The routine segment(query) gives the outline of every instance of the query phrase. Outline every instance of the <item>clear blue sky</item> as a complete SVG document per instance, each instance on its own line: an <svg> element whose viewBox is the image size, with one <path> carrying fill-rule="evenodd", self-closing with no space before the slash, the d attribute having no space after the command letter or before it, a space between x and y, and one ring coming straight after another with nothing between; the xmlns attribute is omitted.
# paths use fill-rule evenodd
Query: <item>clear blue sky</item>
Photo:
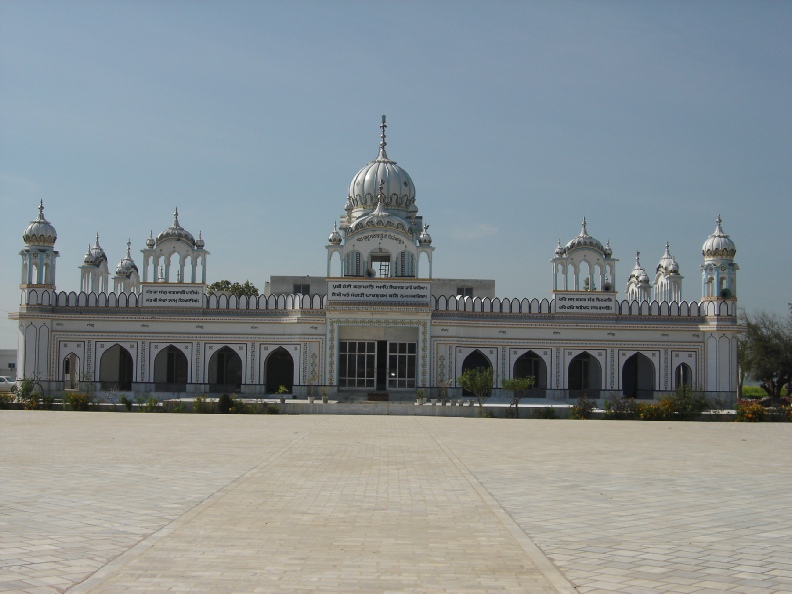
<svg viewBox="0 0 792 594"><path fill-rule="evenodd" d="M668 240L684 274L683 298L700 298L701 247L721 212L724 228L737 243L740 306L785 313L792 294L789 257L792 163L792 2L705 1L463 2L24 1L0 0L0 191L5 232L0 236L0 348L16 348L16 326L4 316L17 308L22 232L44 199L46 217L58 228L58 289L78 290L81 259L97 231L114 270L130 237L137 262L147 236L170 226L177 205L183 226L207 240L209 280L250 280L261 288L271 273L324 275L326 238L344 208L349 179L377 153L380 114L388 114L388 154L410 173L417 187L417 204L435 242L434 276L496 278L498 296L549 297L551 286L550 260L558 238L564 243L577 234L585 214L591 235L610 243L618 259L617 287L622 294L637 251L651 276Z"/></svg>

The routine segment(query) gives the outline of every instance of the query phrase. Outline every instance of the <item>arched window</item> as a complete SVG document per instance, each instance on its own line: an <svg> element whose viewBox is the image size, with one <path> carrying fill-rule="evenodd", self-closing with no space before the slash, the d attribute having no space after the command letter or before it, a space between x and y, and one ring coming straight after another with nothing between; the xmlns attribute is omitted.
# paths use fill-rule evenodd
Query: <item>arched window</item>
<svg viewBox="0 0 792 594"><path fill-rule="evenodd" d="M77 389L79 386L80 359L74 353L70 353L64 358L63 365L63 373L64 389Z"/></svg>
<svg viewBox="0 0 792 594"><path fill-rule="evenodd" d="M133 379L133 360L129 352L118 344L115 344L104 352L100 360L99 378L101 383L101 388L107 390L117 389L118 390L131 390L131 386Z"/></svg>
<svg viewBox="0 0 792 594"><path fill-rule="evenodd" d="M622 392L624 396L638 398L649 399L653 398L655 368L650 359L641 353L636 353L626 360L622 368Z"/></svg>
<svg viewBox="0 0 792 594"><path fill-rule="evenodd" d="M601 372L601 367L599 361L587 352L579 354L571 360L568 369L568 386L570 398L577 398L585 393L590 398L595 399L599 397L599 391L602 387Z"/></svg>
<svg viewBox="0 0 792 594"><path fill-rule="evenodd" d="M154 380L157 390L166 391L182 392L186 390L188 374L188 363L185 354L179 349L170 344L168 347L160 351L155 359L154 368Z"/></svg>
<svg viewBox="0 0 792 594"><path fill-rule="evenodd" d="M242 361L238 353L226 346L215 352L210 358L208 372L208 378L210 386L209 392L232 392L240 390L242 382Z"/></svg>
<svg viewBox="0 0 792 594"><path fill-rule="evenodd" d="M539 355L532 351L528 351L520 356L515 362L513 368L513 378L521 378L534 377L534 387L529 397L544 397L547 386L547 367L545 362Z"/></svg>
<svg viewBox="0 0 792 594"><path fill-rule="evenodd" d="M685 363L681 363L676 368L674 378L675 376L674 387L677 389L683 387L692 388L692 369Z"/></svg>
<svg viewBox="0 0 792 594"><path fill-rule="evenodd" d="M282 347L279 347L266 358L265 365L266 389L266 393L275 393L279 390L280 386L285 386L290 393L293 387L294 361L292 355Z"/></svg>

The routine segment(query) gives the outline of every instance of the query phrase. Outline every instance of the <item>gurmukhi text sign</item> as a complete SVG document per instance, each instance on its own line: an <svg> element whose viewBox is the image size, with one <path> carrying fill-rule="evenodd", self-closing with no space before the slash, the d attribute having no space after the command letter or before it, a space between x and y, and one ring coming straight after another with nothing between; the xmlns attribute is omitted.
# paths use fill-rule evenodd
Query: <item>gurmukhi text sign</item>
<svg viewBox="0 0 792 594"><path fill-rule="evenodd" d="M198 286L166 283L153 283L151 284L143 284L141 288L141 298L140 302L141 306L150 307L203 307L203 285Z"/></svg>
<svg viewBox="0 0 792 594"><path fill-rule="evenodd" d="M399 282L388 279L384 280L346 281L328 281L328 302L344 302L363 303L367 302L386 303L396 303L416 305L429 305L431 295L431 284L426 282Z"/></svg>
<svg viewBox="0 0 792 594"><path fill-rule="evenodd" d="M614 314L616 311L616 295L611 293L606 293L594 291L590 292L570 292L567 291L554 293L554 313L573 313L578 314L582 313L593 314Z"/></svg>

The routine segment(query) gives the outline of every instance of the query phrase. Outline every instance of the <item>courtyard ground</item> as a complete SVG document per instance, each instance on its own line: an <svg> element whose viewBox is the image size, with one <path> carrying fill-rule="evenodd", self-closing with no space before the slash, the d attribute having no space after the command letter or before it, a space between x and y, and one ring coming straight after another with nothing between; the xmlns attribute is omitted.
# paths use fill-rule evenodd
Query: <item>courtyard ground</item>
<svg viewBox="0 0 792 594"><path fill-rule="evenodd" d="M122 592L131 591L278 592L792 592L792 424L694 423L443 418L410 416L117 414L38 411L0 411L0 592Z"/></svg>

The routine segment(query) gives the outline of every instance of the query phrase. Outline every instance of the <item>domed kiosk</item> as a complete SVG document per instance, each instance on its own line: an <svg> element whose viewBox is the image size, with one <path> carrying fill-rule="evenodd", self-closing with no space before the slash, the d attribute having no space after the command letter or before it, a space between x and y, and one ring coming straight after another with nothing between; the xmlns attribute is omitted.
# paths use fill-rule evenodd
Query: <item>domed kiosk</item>
<svg viewBox="0 0 792 594"><path fill-rule="evenodd" d="M21 284L22 288L31 287L55 287L55 272L56 260L59 255L53 248L57 239L57 233L54 227L44 216L44 210L43 201L40 201L37 218L29 223L22 235L25 245L24 249L19 253L22 258L22 275Z"/></svg>

